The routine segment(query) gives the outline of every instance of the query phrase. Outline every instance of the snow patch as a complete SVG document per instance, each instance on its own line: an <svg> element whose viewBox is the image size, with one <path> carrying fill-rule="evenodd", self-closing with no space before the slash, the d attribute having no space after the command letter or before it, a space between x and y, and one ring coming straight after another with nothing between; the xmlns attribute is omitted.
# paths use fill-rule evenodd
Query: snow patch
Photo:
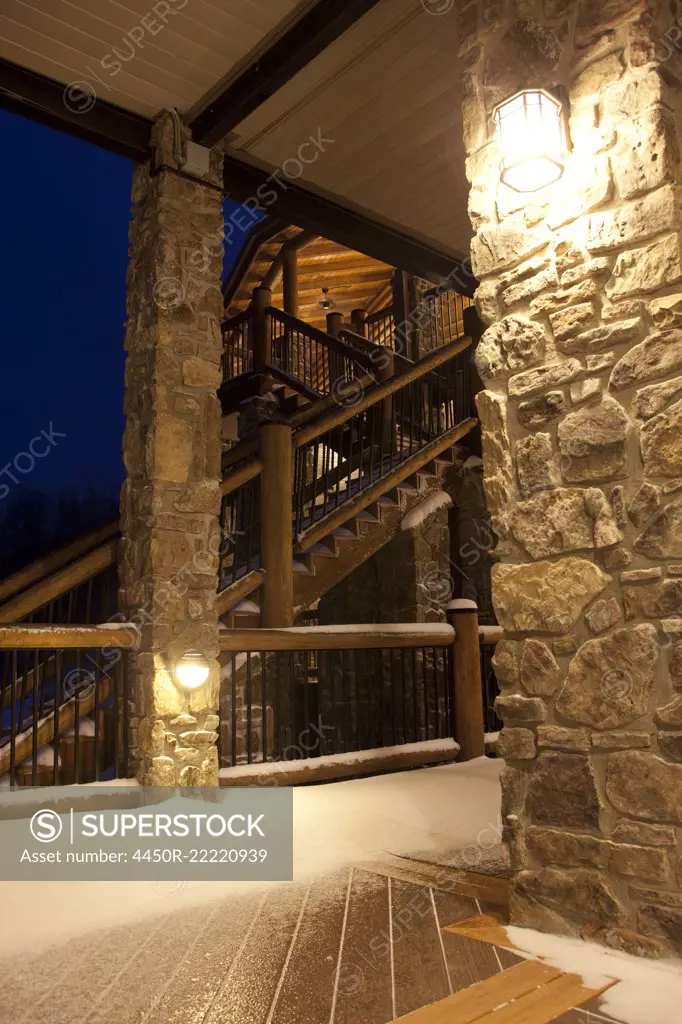
<svg viewBox="0 0 682 1024"><path fill-rule="evenodd" d="M510 926L505 929L511 941L523 952L542 959L563 972L580 975L587 987L599 988L616 978L619 982L602 994L600 1010L626 1024L679 1024L682 1004L682 963L673 960L655 961L633 956L578 939L546 935L533 930Z"/></svg>
<svg viewBox="0 0 682 1024"><path fill-rule="evenodd" d="M400 526L402 531L413 529L423 525L428 518L443 508L450 507L453 503L451 497L445 492L440 490L435 492L405 515L402 520Z"/></svg>
<svg viewBox="0 0 682 1024"><path fill-rule="evenodd" d="M406 755L426 753L441 753L449 755L453 752L459 752L460 747L452 738L433 740L324 756L295 761L257 762L220 769L219 774L220 778L238 778L242 776L262 775L275 776L279 773L290 770L295 767L317 766L332 767L337 766L358 765L382 756Z"/></svg>

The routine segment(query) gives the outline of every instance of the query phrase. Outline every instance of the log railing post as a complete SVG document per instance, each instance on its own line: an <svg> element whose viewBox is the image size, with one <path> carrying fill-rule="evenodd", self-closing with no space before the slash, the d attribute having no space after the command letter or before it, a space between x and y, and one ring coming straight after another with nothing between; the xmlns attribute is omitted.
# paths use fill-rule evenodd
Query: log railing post
<svg viewBox="0 0 682 1024"><path fill-rule="evenodd" d="M283 295L283 310L293 316L298 317L298 252L296 248L285 246L282 251L282 273Z"/></svg>
<svg viewBox="0 0 682 1024"><path fill-rule="evenodd" d="M367 312L363 309L355 309L351 311L351 323L353 331L360 336L367 338L368 336L367 319Z"/></svg>
<svg viewBox="0 0 682 1024"><path fill-rule="evenodd" d="M267 374L266 367L272 362L270 317L266 309L271 305L272 299L271 289L264 287L258 287L253 290L252 297L252 329L253 363L254 371L259 374L264 382ZM266 384L262 389L262 393L270 389Z"/></svg>
<svg viewBox="0 0 682 1024"><path fill-rule="evenodd" d="M393 396L389 396L380 405L377 411L379 419L382 452L384 448L389 454L395 450L396 434L396 422L394 414L394 403ZM395 373L395 360L393 351L386 347L382 346L381 354L377 361L377 382L383 382L392 378Z"/></svg>
<svg viewBox="0 0 682 1024"><path fill-rule="evenodd" d="M293 586L293 543L292 520L293 468L292 428L287 423L267 422L259 426L259 453L262 462L260 516L261 568L266 571L261 591L261 625L265 628L292 627L294 619Z"/></svg>
<svg viewBox="0 0 682 1024"><path fill-rule="evenodd" d="M447 605L447 617L455 632L451 663L451 704L453 715L453 736L461 748L460 761L468 760L485 755L482 684L479 641L478 612L476 602L466 599L455 599Z"/></svg>
<svg viewBox="0 0 682 1024"><path fill-rule="evenodd" d="M329 368L329 374L330 378L329 383L330 388L334 393L334 382L344 377L344 359L337 353L332 350L328 352ZM338 339L344 326L344 315L339 312L331 312L326 315L326 333L332 337Z"/></svg>

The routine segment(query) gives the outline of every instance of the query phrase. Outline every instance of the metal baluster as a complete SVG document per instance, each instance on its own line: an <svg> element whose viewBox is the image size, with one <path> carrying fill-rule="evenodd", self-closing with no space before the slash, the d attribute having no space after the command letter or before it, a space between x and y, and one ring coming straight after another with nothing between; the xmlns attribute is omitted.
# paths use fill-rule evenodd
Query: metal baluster
<svg viewBox="0 0 682 1024"><path fill-rule="evenodd" d="M247 760L248 764L252 764L252 682L251 659L252 655L249 651L246 656L246 689L247 711Z"/></svg>

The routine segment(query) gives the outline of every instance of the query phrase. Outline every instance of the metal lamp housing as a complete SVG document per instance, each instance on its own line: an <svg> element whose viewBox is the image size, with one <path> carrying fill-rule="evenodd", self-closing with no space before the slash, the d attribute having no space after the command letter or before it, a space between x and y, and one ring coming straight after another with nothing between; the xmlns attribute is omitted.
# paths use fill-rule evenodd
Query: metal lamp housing
<svg viewBox="0 0 682 1024"><path fill-rule="evenodd" d="M563 106L559 100L543 89L529 89L521 91L498 105L493 114L501 156L500 175L502 182L514 191L521 193L535 193L559 180L564 173L566 150L566 137Z"/></svg>

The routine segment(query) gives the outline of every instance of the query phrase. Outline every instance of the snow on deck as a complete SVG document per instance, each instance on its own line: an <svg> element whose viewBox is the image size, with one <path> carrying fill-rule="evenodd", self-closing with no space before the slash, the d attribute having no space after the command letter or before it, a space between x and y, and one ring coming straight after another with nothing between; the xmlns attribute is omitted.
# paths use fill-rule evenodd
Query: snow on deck
<svg viewBox="0 0 682 1024"><path fill-rule="evenodd" d="M478 844L484 850L499 840L500 788L501 761L481 758L472 761L360 779L294 789L294 872L296 881L323 877L344 866L383 859L386 854L437 854ZM0 901L5 919L13 922L11 929L0 930L0 956L39 951L95 930L151 918L185 907L206 904L235 895L261 890L281 883L192 882L183 884L136 882L0 882Z"/></svg>

